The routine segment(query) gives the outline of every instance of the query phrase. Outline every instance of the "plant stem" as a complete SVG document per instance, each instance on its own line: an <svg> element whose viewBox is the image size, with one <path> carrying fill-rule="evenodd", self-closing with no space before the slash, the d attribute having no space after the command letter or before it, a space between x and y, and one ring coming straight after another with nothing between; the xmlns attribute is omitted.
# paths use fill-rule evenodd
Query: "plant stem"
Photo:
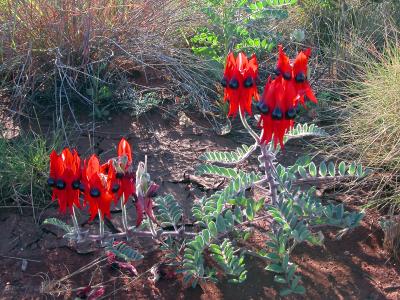
<svg viewBox="0 0 400 300"><path fill-rule="evenodd" d="M80 230L78 221L76 215L75 209L75 205L72 205L72 213L71 217L73 222L73 225L78 238L78 241L82 239L81 232Z"/></svg>
<svg viewBox="0 0 400 300"><path fill-rule="evenodd" d="M100 209L98 210L99 224L99 235L102 240L104 237L104 222Z"/></svg>
<svg viewBox="0 0 400 300"><path fill-rule="evenodd" d="M198 235L198 233L193 232L173 231L164 231L160 233L160 236L177 236L188 237L192 238ZM154 237L154 233L150 231L133 231L129 228L129 234L132 235L139 237ZM108 237L112 239L116 239L125 237L127 233L124 232L120 233L110 234ZM94 240L102 240L102 237L99 235L88 235L87 239Z"/></svg>
<svg viewBox="0 0 400 300"><path fill-rule="evenodd" d="M123 193L121 199L122 216L122 220L124 231L127 232L129 230L128 227L127 212L125 202L125 197Z"/></svg>
<svg viewBox="0 0 400 300"><path fill-rule="evenodd" d="M261 144L260 146L259 144L261 151L261 159L264 164L264 169L265 175L267 178L268 183L270 192L271 194L271 204L274 205L278 202L278 193L277 184L274 175L278 175L274 171L274 156L271 152L267 150L267 145L265 144Z"/></svg>
<svg viewBox="0 0 400 300"><path fill-rule="evenodd" d="M148 217L149 223L150 231L152 234L154 238L155 236L156 238L157 234L155 230L154 225L151 219Z"/></svg>
<svg viewBox="0 0 400 300"><path fill-rule="evenodd" d="M260 138L257 134L257 133L253 131L253 130L247 122L245 117L242 111L241 112L241 108L239 105L239 115L242 123L245 128L253 138L254 138L258 145L260 145Z"/></svg>
<svg viewBox="0 0 400 300"><path fill-rule="evenodd" d="M277 176L273 162L275 158L273 153L267 149L267 143L261 143L260 137L254 132L247 122L244 115L241 110L239 105L239 115L242 123L245 128L249 133L256 141L257 146L259 146L261 151L261 159L266 177L267 182L268 181L271 196L271 200L272 206L276 204L278 200L277 185L277 181L274 176Z"/></svg>

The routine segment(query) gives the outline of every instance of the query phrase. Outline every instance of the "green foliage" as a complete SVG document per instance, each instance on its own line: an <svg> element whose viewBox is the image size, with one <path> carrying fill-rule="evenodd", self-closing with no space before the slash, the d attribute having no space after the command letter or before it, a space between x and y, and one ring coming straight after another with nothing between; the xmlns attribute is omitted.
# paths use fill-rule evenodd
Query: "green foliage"
<svg viewBox="0 0 400 300"><path fill-rule="evenodd" d="M167 195L162 197L158 197L154 200L157 206L157 219L161 221L161 226L172 226L177 229L178 223L182 217L183 211L179 204L172 195Z"/></svg>
<svg viewBox="0 0 400 300"><path fill-rule="evenodd" d="M74 229L73 227L60 220L56 218L48 218L43 221L43 225L52 225L57 227L61 229L67 233L71 233Z"/></svg>
<svg viewBox="0 0 400 300"><path fill-rule="evenodd" d="M203 198L199 203L195 203L192 209L192 213L196 218L199 225L205 226L205 222L213 219L223 211L223 207L228 203L232 203L232 199L235 199L238 194L242 194L245 190L253 185L257 181L261 179L260 174L256 174L253 172L247 173L240 171L237 177L231 180L228 184L223 190L219 191L212 195L208 198ZM247 208L248 205L256 205L254 202L245 200L241 203L247 211L254 211L253 207L251 208ZM218 174L223 176L223 174Z"/></svg>
<svg viewBox="0 0 400 300"><path fill-rule="evenodd" d="M236 283L244 281L246 278L246 272L244 268L243 258L233 255L233 249L231 244L223 243L220 246L215 243L222 236L234 229L235 222L238 223L238 219L234 217L231 210L227 210L225 213L218 214L215 220L208 221L204 229L191 241L187 243L184 253L183 269L180 271L184 272L184 281L188 282L192 282L192 286L203 280L209 280L216 281L214 269L205 267L205 263L203 255L204 251L209 248L213 256L222 268L226 268L228 275L232 276L231 281Z"/></svg>
<svg viewBox="0 0 400 300"><path fill-rule="evenodd" d="M291 166L286 168L281 165L277 165L277 171L280 178L284 181L288 180L289 178L293 180L297 178L298 179L306 179L332 177L332 178L343 179L347 178L352 179L357 179L362 178L369 174L372 171L363 168L362 164L357 164L353 162L349 164L343 161L340 162L336 168L335 162L329 161L331 162L322 161L318 166L313 162L311 161L310 157L306 156L297 160L295 164Z"/></svg>
<svg viewBox="0 0 400 300"><path fill-rule="evenodd" d="M247 272L245 269L244 259L244 255L242 254L239 256L233 254L237 251L233 247L231 243L228 239L224 239L223 243L221 245L215 244L210 244L210 249L211 255L228 276L235 277L228 280L231 282L236 283L240 283L246 280Z"/></svg>
<svg viewBox="0 0 400 300"><path fill-rule="evenodd" d="M320 137L327 136L327 133L322 129L316 125L314 124L306 124L308 123L301 124L299 123L287 133L284 137L284 143L292 139L304 138L309 137ZM271 141L269 144L269 151L271 151L277 153L280 151L280 144L275 147L273 142Z"/></svg>
<svg viewBox="0 0 400 300"><path fill-rule="evenodd" d="M336 165L332 162L322 162L317 165L309 156L299 157L294 165L288 167L278 164L271 170L277 189L277 195L275 201L266 204L264 198L257 201L246 197L246 189L252 187L256 182L261 183L266 177L257 173L247 173L237 168L232 168L209 164L203 164L197 167L197 175L207 174L224 177L229 180L225 188L194 204L192 212L202 230L195 238L187 243L184 256L183 271L186 281L195 285L202 280L217 280L214 276L215 270L208 268L204 258L204 251L208 249L212 257L224 271L231 281L239 283L245 280L245 272L243 261L243 254L238 256L231 243L224 237L227 233L236 231L237 226L253 221L258 213L264 208L273 221L273 226L268 235L267 248L259 253L271 262L265 269L276 273L274 281L283 285L280 291L280 296L287 296L293 294L305 294L305 288L301 284L301 276L296 274L297 266L290 261L290 256L294 248L299 244L305 242L315 245L321 245L325 239L322 233L313 229L317 226L327 225L339 227L338 238L349 232L359 224L365 213L355 211L351 212L345 211L343 203L337 204L332 203L324 204L317 198L314 187L307 190L301 189L298 184L302 180L309 180L311 184L315 181L326 179L333 180L345 178L363 178L368 172L360 165L354 163L348 164L342 161ZM255 149L246 146L234 152L209 152L202 155L201 159L208 162L223 164L236 163L248 157ZM288 135L285 139L315 135L325 135L323 131L315 125L297 125ZM260 162L266 159L263 155L259 157Z"/></svg>
<svg viewBox="0 0 400 300"><path fill-rule="evenodd" d="M41 206L48 203L50 195L47 186L47 182L49 163L49 153L58 146L58 141L54 138L49 137L48 141L42 136L32 133L27 134L23 134L13 139L0 138L0 197L3 205L9 205L10 201L17 205L26 206L27 205Z"/></svg>
<svg viewBox="0 0 400 300"><path fill-rule="evenodd" d="M235 164L239 162L245 158L250 154L256 149L255 145L250 146L250 147L246 145L242 145L242 146L236 149L236 151L228 152L214 151L216 152L206 152L199 157L200 160L202 160L210 162L217 162L225 164Z"/></svg>
<svg viewBox="0 0 400 300"><path fill-rule="evenodd" d="M143 255L140 254L140 253L133 249L124 242L113 242L115 243L109 245L106 247L106 251L108 251L112 253L117 257L124 260L128 262L133 261L135 261L143 259Z"/></svg>
<svg viewBox="0 0 400 300"><path fill-rule="evenodd" d="M201 11L207 18L210 24L209 26L197 28L196 33L191 39L192 49L195 54L208 57L222 64L225 57L230 50L246 50L249 52L261 52L269 51L275 46L274 37L269 30L261 30L272 20L278 20L288 18L286 6L297 3L297 0L267 0L261 1L239 0L222 1L208 0L199 0L195 2Z"/></svg>

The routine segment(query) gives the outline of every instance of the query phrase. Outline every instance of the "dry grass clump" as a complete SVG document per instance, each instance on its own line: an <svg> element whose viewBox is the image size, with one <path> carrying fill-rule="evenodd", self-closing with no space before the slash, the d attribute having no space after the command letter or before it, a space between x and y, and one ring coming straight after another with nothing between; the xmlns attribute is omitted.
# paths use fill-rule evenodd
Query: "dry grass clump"
<svg viewBox="0 0 400 300"><path fill-rule="evenodd" d="M347 145L339 148L340 152L358 155L365 164L378 170L379 184L374 196L374 204L399 206L400 202L400 113L400 104L399 100L400 90L400 49L398 43L389 45L381 52L374 51L375 59L369 59L369 63L361 64L358 68L358 80L351 81L346 87L346 100L340 110L343 119L339 136Z"/></svg>
<svg viewBox="0 0 400 300"><path fill-rule="evenodd" d="M27 99L46 110L50 99L59 116L66 110L73 111L77 103L99 106L103 105L118 104L119 99L115 95L134 95L138 93L122 92L126 89L133 90L161 91L165 94L187 95L204 109L210 108L208 93L212 92L211 85L213 71L209 64L191 54L190 50L185 49L185 40L181 31L195 21L196 15L192 13L189 1L139 0L132 1L128 0L2 0L0 11L0 84L8 89L12 97L12 110L21 113L29 111Z"/></svg>

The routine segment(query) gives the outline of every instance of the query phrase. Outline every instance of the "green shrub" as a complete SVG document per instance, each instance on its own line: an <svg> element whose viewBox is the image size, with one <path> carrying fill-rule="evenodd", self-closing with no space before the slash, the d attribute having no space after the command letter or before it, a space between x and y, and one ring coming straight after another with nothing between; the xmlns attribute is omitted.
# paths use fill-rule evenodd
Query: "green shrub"
<svg viewBox="0 0 400 300"><path fill-rule="evenodd" d="M279 37L279 32L273 31L274 21L279 21L288 17L287 8L296 3L298 0L264 0L260 1L240 0L231 0L227 1L215 0L196 0L194 2L198 10L204 15L207 20L206 25L197 27L194 34L191 39L192 50L195 54L207 57L219 63L223 63L225 58L229 51L234 50L238 51L242 50L258 54L271 51L276 45L276 41Z"/></svg>

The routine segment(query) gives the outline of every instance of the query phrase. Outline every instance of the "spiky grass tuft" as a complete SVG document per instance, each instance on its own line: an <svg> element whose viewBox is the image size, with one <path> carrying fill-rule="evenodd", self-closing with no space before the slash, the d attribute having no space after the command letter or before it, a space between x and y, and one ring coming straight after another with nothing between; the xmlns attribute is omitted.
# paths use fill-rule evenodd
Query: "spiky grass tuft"
<svg viewBox="0 0 400 300"><path fill-rule="evenodd" d="M347 95L341 109L343 120L339 136L347 144L341 150L359 155L364 164L376 168L379 172L379 182L373 203L380 205L400 206L400 200L400 113L400 104L399 100L400 88L400 49L397 43L389 45L381 52L374 52L374 57L370 57L366 63L358 67L358 80L351 81L346 85Z"/></svg>
<svg viewBox="0 0 400 300"><path fill-rule="evenodd" d="M48 176L49 158L50 151L58 146L56 138L46 141L45 137L32 133L22 134L12 139L7 139L0 136L0 207L6 207L15 206L20 207L25 206L42 207L50 202L51 196L46 185L46 181Z"/></svg>

